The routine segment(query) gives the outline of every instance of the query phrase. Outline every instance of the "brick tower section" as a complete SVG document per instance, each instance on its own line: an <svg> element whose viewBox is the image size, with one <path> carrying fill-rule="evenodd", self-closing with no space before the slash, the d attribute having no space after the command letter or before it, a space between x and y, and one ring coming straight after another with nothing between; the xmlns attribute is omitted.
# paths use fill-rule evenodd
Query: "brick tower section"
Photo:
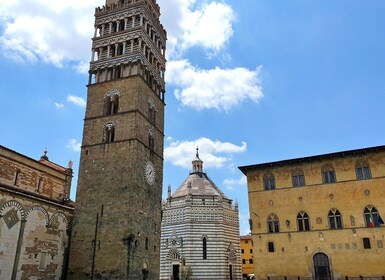
<svg viewBox="0 0 385 280"><path fill-rule="evenodd" d="M77 280L88 279L159 279L161 203L163 171L164 113L165 85L164 81L166 33L159 21L160 10L155 0L107 0L106 5L95 10L95 33L92 46L92 59L90 65L86 112L83 135L74 220L71 241L68 278Z"/></svg>

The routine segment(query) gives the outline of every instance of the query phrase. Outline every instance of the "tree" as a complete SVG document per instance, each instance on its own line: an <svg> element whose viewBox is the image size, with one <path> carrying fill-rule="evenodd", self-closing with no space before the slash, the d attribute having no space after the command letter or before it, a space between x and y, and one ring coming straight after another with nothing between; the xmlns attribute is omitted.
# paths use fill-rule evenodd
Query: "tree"
<svg viewBox="0 0 385 280"><path fill-rule="evenodd" d="M180 276L179 274L181 280L190 280L193 274L191 266L187 265L185 266L181 266L180 272Z"/></svg>

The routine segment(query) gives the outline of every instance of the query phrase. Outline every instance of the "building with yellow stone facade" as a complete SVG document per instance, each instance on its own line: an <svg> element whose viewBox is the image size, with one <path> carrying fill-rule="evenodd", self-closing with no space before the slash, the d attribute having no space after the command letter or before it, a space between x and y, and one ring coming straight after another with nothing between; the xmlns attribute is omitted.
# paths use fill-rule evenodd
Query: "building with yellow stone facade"
<svg viewBox="0 0 385 280"><path fill-rule="evenodd" d="M254 277L254 272L253 251L253 243L251 235L243 235L245 236L240 236L240 246L241 250L242 266L242 275L243 279L250 279L253 275Z"/></svg>
<svg viewBox="0 0 385 280"><path fill-rule="evenodd" d="M305 277L316 279L343 279L347 277L380 277L385 275L385 227L381 218L385 216L385 146L367 148L252 165L238 167L247 177L250 217L250 225L252 236L256 279L277 279Z"/></svg>

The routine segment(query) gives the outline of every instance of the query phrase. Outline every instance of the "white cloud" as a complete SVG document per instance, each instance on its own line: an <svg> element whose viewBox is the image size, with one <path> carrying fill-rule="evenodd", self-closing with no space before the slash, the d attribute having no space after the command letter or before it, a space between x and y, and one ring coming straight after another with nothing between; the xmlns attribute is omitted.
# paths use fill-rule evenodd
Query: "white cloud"
<svg viewBox="0 0 385 280"><path fill-rule="evenodd" d="M234 13L230 5L220 2L212 1L180 0L158 0L162 12L161 21L167 30L168 40L168 57L174 57L180 55L185 50L194 46L204 47L207 51L216 53L223 48L226 42L230 39L233 34L232 23L235 18Z"/></svg>
<svg viewBox="0 0 385 280"><path fill-rule="evenodd" d="M186 140L182 141L170 140L168 146L164 149L165 160L170 161L172 164L186 168L191 168L191 161L194 159L196 151L196 147L199 147L199 155L204 163L204 167L208 167L219 168L224 166L224 164L232 161L231 154L245 152L247 148L247 144L244 141L240 146L227 142L223 142L216 140L215 141L208 138L203 137L196 140L190 141Z"/></svg>
<svg viewBox="0 0 385 280"><path fill-rule="evenodd" d="M57 109L63 109L64 108L64 104L55 102L54 104Z"/></svg>
<svg viewBox="0 0 385 280"><path fill-rule="evenodd" d="M84 61L88 61L90 56L89 44L91 43L90 39L93 35L94 7L105 4L105 0L84 0L80 1L74 0L61 1L41 0L27 0L19 1L15 0L11 1L0 1L0 22L4 27L4 31L0 38L0 47L4 55L10 59L19 62L28 62L33 63L39 61L55 65L57 67L62 67L72 62L78 63ZM84 72L84 68L76 68L80 71Z"/></svg>
<svg viewBox="0 0 385 280"><path fill-rule="evenodd" d="M79 152L80 152L81 148L81 143L77 142L77 140L75 139L70 139L67 144L66 147L74 151Z"/></svg>
<svg viewBox="0 0 385 280"><path fill-rule="evenodd" d="M198 110L214 108L218 110L228 110L243 101L248 100L256 102L263 97L262 89L259 75L262 68L260 65L256 70L252 71L242 67L230 69L224 69L218 68L207 70L198 68L190 64L188 60L181 60L179 61L172 61L168 63L168 71L166 77L166 81L177 88L174 92L175 97L184 105Z"/></svg>
<svg viewBox="0 0 385 280"><path fill-rule="evenodd" d="M72 95L68 95L67 97L67 101L81 107L85 107L86 105L86 101L81 97Z"/></svg>
<svg viewBox="0 0 385 280"><path fill-rule="evenodd" d="M225 179L223 182L224 185L229 186L242 185L246 185L247 181L247 180L246 176L243 176L239 179Z"/></svg>
<svg viewBox="0 0 385 280"><path fill-rule="evenodd" d="M70 63L76 63L75 69L83 73L87 72L90 55L90 39L93 35L94 8L105 4L105 0L68 0L64 1L40 0L9 0L0 2L0 22L4 27L4 32L0 36L0 45L3 55L18 62L28 62L33 63L39 61L52 64L58 67L66 66ZM181 48L177 53L193 46L200 46L215 53L220 50L233 34L232 23L234 19L234 14L232 9L229 5L219 2L212 1L208 3L199 1L200 5L195 5L197 1L193 0L159 0L162 14L161 22L165 25L168 33L168 55L175 53L177 47Z"/></svg>

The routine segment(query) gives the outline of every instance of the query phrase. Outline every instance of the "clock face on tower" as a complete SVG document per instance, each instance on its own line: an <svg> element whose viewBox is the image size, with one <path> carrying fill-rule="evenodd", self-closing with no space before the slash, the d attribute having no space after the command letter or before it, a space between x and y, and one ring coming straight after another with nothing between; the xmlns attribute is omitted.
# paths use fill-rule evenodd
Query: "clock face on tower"
<svg viewBox="0 0 385 280"><path fill-rule="evenodd" d="M155 170L154 166L151 161L148 161L145 165L145 178L148 184L153 185L155 181Z"/></svg>

